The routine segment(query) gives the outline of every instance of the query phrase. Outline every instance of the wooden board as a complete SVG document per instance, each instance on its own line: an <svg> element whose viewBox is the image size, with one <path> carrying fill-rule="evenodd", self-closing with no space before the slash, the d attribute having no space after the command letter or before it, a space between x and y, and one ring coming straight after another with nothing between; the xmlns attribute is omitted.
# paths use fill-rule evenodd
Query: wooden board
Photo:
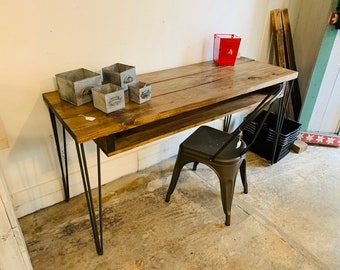
<svg viewBox="0 0 340 270"><path fill-rule="evenodd" d="M133 129L121 132L114 135L100 138L95 141L107 156L111 156L133 148L174 134L187 129L221 118L227 114L232 114L245 109L250 108L258 104L266 95L268 91L261 91L261 90L253 94L249 94L242 97L218 104L213 105L204 109L200 109L158 121Z"/></svg>
<svg viewBox="0 0 340 270"><path fill-rule="evenodd" d="M284 32L281 14L281 10L280 9L276 9L271 11L271 19L272 27L273 39L273 43L275 50L275 56L278 66L286 68L286 58L284 36Z"/></svg>
<svg viewBox="0 0 340 270"><path fill-rule="evenodd" d="M286 45L285 50L287 57L286 56L287 63L286 67L290 68L291 69L296 70L295 54L294 53L292 36L291 31L290 22L288 13L288 9L284 9L282 10L281 11L281 15L284 33L285 45Z"/></svg>
<svg viewBox="0 0 340 270"><path fill-rule="evenodd" d="M276 9L271 11L271 19L273 39L273 43L275 55L275 58L278 66L285 68L287 67L285 41L283 24L282 20L281 11L280 9ZM286 112L286 117L289 118L293 118L290 116L294 114L292 112L293 110L291 102L290 95L287 98L284 103L288 105L284 106L289 109ZM288 82L286 85L286 92L290 91L290 85Z"/></svg>
<svg viewBox="0 0 340 270"><path fill-rule="evenodd" d="M289 17L288 10L289 9L283 9L281 12L282 22L283 24L286 54L286 67L288 68L296 71L297 69L295 60L295 56L292 36ZM292 104L294 111L294 116L295 120L298 120L301 111L302 105L302 103L298 79L297 79L292 82L292 90L291 94Z"/></svg>
<svg viewBox="0 0 340 270"><path fill-rule="evenodd" d="M288 9L276 9L271 11L271 19L273 38L273 43L276 61L277 61L277 65L288 69L297 70L295 61L295 57L292 37L289 17L288 13ZM287 109L286 115L288 118L292 118L297 121L300 115L302 104L301 96L298 81L297 79L287 84L287 92L289 88L291 92L290 98L286 102L288 110Z"/></svg>

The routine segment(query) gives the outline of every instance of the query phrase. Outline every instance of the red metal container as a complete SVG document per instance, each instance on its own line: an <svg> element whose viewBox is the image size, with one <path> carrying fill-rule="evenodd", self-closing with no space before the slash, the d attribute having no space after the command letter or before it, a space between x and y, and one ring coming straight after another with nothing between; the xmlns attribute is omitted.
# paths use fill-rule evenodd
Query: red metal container
<svg viewBox="0 0 340 270"><path fill-rule="evenodd" d="M214 34L214 43L213 60L216 65L223 66L233 66L235 63L237 56L241 40L241 38L233 34Z"/></svg>

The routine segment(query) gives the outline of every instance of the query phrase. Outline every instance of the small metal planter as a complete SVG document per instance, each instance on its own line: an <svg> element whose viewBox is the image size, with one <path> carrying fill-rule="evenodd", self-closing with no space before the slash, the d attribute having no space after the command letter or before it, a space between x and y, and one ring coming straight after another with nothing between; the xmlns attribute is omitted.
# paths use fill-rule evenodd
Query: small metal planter
<svg viewBox="0 0 340 270"><path fill-rule="evenodd" d="M128 85L136 81L136 71L135 67L119 63L117 63L110 66L102 68L103 78L104 83L112 83L121 86L124 90L128 90Z"/></svg>
<svg viewBox="0 0 340 270"><path fill-rule="evenodd" d="M116 111L125 107L125 101L124 90L119 86L110 83L100 86L92 88L93 103L96 108L106 113L110 113Z"/></svg>
<svg viewBox="0 0 340 270"><path fill-rule="evenodd" d="M142 103L149 101L151 98L152 91L151 90L151 85L138 81L140 82L136 82L129 85L129 97L131 101L141 104Z"/></svg>
<svg viewBox="0 0 340 270"><path fill-rule="evenodd" d="M91 71L83 68L78 69L60 73L55 75L59 92L60 98L73 104L77 106L87 103L92 101L91 92L91 88L97 86L101 85L101 78L100 74Z"/></svg>

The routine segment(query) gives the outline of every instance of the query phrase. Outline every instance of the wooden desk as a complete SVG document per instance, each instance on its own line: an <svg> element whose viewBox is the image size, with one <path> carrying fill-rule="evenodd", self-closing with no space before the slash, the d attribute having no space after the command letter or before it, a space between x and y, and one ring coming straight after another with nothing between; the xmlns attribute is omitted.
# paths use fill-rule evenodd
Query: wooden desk
<svg viewBox="0 0 340 270"><path fill-rule="evenodd" d="M101 215L100 149L108 156L125 151L175 133L222 117L256 104L261 101L268 91L267 87L293 80L297 78L297 72L246 58L239 58L235 66L229 67L215 66L211 61L160 71L144 74L137 76L137 80L152 84L152 97L150 102L139 104L127 101L124 109L108 114L94 108L92 102L78 107L60 99L57 91L44 93L43 97L49 109L58 152L65 192L65 201L69 200L67 158L62 162L56 122L56 118L62 123L64 138L64 149L66 157L65 128L75 141L82 175L85 193L89 209L90 218L98 254L103 254ZM91 188L87 170L85 153L83 143L92 140L97 144L98 170L99 222L99 231L97 225L95 211L93 207ZM84 116L96 117L94 121L87 121Z"/></svg>

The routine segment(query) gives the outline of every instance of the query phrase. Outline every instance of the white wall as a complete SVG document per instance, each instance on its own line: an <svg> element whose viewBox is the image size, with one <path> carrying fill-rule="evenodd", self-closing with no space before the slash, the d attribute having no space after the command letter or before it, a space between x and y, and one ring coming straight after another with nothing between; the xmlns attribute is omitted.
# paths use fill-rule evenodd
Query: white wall
<svg viewBox="0 0 340 270"><path fill-rule="evenodd" d="M12 206L9 195L7 191L6 184L4 181L1 169L0 170L0 236L0 269L4 270L9 269L33 269L31 265L30 259L22 233L22 232Z"/></svg>
<svg viewBox="0 0 340 270"><path fill-rule="evenodd" d="M288 7L293 25L297 17L299 4L298 0L238 0L124 0L37 0L25 1L13 0L1 1L0 8L0 56L1 60L0 71L0 114L9 140L10 148L1 151L0 164L18 217L63 200L63 196L59 170L48 112L42 98L42 93L56 89L54 75L60 72L82 67L98 72L102 67L118 62L135 65L138 74L212 59L212 42L214 33L234 33L242 37L240 54L266 62L269 49L270 37L270 9ZM151 145L148 149L135 150L110 158L103 158L103 181L107 182L173 155L177 152L177 144L181 137L175 137ZM71 195L81 193L82 189L74 145L70 142ZM94 171L95 159L94 144L88 143L86 147L88 151L90 171ZM152 156L142 154L152 150Z"/></svg>

